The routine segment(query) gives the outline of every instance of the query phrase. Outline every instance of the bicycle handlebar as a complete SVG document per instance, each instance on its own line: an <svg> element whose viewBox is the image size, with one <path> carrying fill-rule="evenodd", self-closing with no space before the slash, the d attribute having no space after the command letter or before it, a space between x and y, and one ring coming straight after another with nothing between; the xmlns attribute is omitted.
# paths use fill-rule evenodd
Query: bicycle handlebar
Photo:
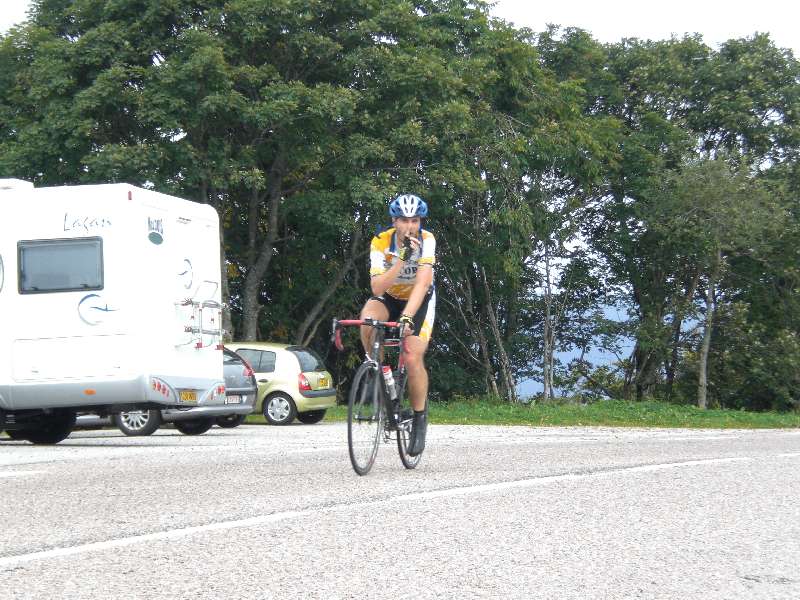
<svg viewBox="0 0 800 600"><path fill-rule="evenodd" d="M362 319L351 319L339 320L334 317L332 326L333 340L338 351L343 351L344 347L341 341L341 331L342 327L353 326L363 326L380 327L388 329L398 328L401 339L402 336L404 324L392 321L382 321L370 318Z"/></svg>

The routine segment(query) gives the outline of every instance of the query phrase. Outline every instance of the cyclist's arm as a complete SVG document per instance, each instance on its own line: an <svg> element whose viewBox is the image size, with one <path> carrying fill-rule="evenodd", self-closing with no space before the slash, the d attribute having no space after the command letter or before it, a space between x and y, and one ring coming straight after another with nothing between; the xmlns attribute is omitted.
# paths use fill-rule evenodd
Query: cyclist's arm
<svg viewBox="0 0 800 600"><path fill-rule="evenodd" d="M420 264L417 271L415 283L405 307L403 314L413 317L419 309L425 297L433 282L433 268L431 264Z"/></svg>
<svg viewBox="0 0 800 600"><path fill-rule="evenodd" d="M373 296L381 296L394 284L397 277L406 264L402 261L398 260L386 271L381 274L372 275L370 282Z"/></svg>

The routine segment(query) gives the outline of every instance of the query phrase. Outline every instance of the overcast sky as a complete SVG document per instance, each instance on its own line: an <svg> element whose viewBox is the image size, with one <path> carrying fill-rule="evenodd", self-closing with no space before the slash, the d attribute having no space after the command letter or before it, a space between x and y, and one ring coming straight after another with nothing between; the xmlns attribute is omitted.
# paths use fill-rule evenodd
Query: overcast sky
<svg viewBox="0 0 800 600"><path fill-rule="evenodd" d="M527 27L535 31L543 31L548 23L579 27L590 31L596 39L605 42L615 42L625 37L635 37L645 39L667 39L674 35L681 36L685 33L701 33L706 43L714 47L728 39L749 36L756 32L768 32L778 46L792 49L796 58L800 56L800 0L774 0L762 3L751 0L664 0L660 2L637 0L608 0L604 2L576 0L552 0L548 2L535 2L531 0L498 0L493 14L522 27ZM12 25L24 21L30 0L0 0L0 32L4 32Z"/></svg>

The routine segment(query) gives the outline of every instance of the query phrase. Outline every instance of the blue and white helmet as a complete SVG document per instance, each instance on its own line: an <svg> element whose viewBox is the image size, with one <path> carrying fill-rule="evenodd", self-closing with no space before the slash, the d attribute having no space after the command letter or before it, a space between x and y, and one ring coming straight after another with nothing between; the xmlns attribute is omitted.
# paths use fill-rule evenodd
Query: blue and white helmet
<svg viewBox="0 0 800 600"><path fill-rule="evenodd" d="M389 213L391 217L426 217L428 213L428 208L426 202L416 195L410 194L401 194L389 204Z"/></svg>

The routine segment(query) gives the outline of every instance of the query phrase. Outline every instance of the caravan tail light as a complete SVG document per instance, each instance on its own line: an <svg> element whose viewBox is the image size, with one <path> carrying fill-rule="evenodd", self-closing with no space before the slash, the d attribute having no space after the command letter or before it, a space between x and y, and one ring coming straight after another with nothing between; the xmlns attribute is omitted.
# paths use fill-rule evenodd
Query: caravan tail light
<svg viewBox="0 0 800 600"><path fill-rule="evenodd" d="M169 397L171 394L171 390L169 386L165 383L156 378L151 378L151 388L156 392L161 393L165 397Z"/></svg>
<svg viewBox="0 0 800 600"><path fill-rule="evenodd" d="M311 391L311 387L307 379L303 373L299 373L298 379L299 389L306 391Z"/></svg>

